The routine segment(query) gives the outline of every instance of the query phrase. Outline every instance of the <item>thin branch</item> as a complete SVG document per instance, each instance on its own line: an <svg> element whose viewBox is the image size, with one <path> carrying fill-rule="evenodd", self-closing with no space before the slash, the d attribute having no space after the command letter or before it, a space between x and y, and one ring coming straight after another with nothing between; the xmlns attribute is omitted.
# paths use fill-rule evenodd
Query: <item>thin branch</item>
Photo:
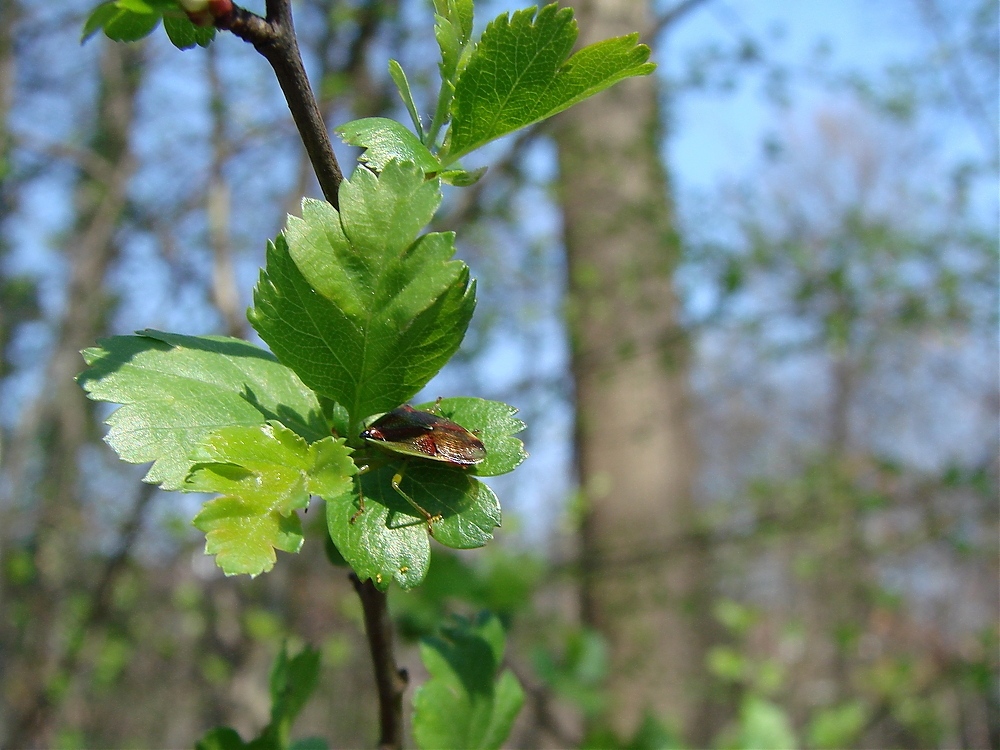
<svg viewBox="0 0 1000 750"><path fill-rule="evenodd" d="M397 667L394 655L392 624L388 611L386 594L377 590L371 580L362 581L352 572L350 578L362 603L366 632L372 657L379 699L381 732L379 746L381 750L401 750L403 743L403 724L402 697L408 682L407 672Z"/></svg>
<svg viewBox="0 0 1000 750"><path fill-rule="evenodd" d="M332 147L328 132L306 74L294 31L289 0L267 0L267 18L263 18L236 5L227 13L216 18L216 27L228 30L254 47L270 64L281 88L326 200L336 207L339 207L338 190L343 176Z"/></svg>
<svg viewBox="0 0 1000 750"><path fill-rule="evenodd" d="M682 0L675 5L656 18L651 37L657 36L662 32L669 29L684 16L698 7L703 4L707 0Z"/></svg>
<svg viewBox="0 0 1000 750"><path fill-rule="evenodd" d="M263 18L235 5L226 13L215 18L216 27L228 30L251 44L271 64L280 85L325 197L334 207L339 207L338 191L343 175L337 162L318 103L308 82L294 32L289 0L267 0L267 17ZM393 631L385 594L377 590L370 580L363 582L352 572L351 579L361 601L379 698L381 735L379 745L382 750L401 750L403 743L403 722L402 699L407 683L407 674L398 668L394 654Z"/></svg>

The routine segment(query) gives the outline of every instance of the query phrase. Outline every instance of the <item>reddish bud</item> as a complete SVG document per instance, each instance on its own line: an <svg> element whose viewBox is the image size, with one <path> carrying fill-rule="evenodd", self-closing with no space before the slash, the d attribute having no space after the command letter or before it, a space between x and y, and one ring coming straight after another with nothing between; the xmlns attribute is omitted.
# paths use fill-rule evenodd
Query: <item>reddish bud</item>
<svg viewBox="0 0 1000 750"><path fill-rule="evenodd" d="M232 0L208 0L208 8L213 17L217 19L227 18L233 11L233 4Z"/></svg>

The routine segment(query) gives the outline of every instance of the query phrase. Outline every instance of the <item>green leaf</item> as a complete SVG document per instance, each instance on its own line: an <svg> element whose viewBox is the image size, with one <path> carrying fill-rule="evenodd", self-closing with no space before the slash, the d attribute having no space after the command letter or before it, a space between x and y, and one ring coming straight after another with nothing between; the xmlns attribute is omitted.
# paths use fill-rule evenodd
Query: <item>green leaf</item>
<svg viewBox="0 0 1000 750"><path fill-rule="evenodd" d="M208 502L194 520L194 525L206 533L206 553L216 555L217 563L227 575L247 573L253 576L271 569L276 561L275 548L291 553L298 552L303 540L300 521L295 511L308 506L310 495L335 495L349 491L356 468L343 438L327 437L311 445L276 421L257 427L226 427L213 432L196 452L197 463L185 483L184 490L222 494Z"/></svg>
<svg viewBox="0 0 1000 750"><path fill-rule="evenodd" d="M439 132L448 120L456 83L468 62L472 48L471 41L473 26L473 0L434 0L435 12L435 36L441 52L441 61L439 65L441 85L431 124L424 137L424 142L432 146L436 145Z"/></svg>
<svg viewBox="0 0 1000 750"><path fill-rule="evenodd" d="M182 50L192 48L196 46L206 47L215 39L216 29L211 26L203 27L192 22L185 16L163 16L164 29L169 39L174 46Z"/></svg>
<svg viewBox="0 0 1000 750"><path fill-rule="evenodd" d="M81 42L85 42L100 30L119 12L114 1L110 0L93 9L85 22L81 36Z"/></svg>
<svg viewBox="0 0 1000 750"><path fill-rule="evenodd" d="M330 536L338 550L361 580L371 579L376 587L384 591L393 579L405 590L418 586L426 574L430 559L430 546L424 521L409 514L413 510L407 505L404 511L400 506L406 503L399 497L399 503L383 499L383 495L396 494L390 487L389 493L383 493L383 486L392 477L377 477L369 473L360 476L365 498L365 511L358 514L359 502L357 490L331 498L326 498L327 524Z"/></svg>
<svg viewBox="0 0 1000 750"><path fill-rule="evenodd" d="M123 460L133 463L154 462L144 480L170 490L180 489L194 462L190 454L212 431L232 425L259 425L270 419L278 420L307 440L314 441L330 435L316 397L290 369L278 363L270 353L238 339L217 336L195 337L146 330L135 336L118 336L98 341L98 345L82 352L88 368L76 378L92 400L123 404L106 420L111 429L105 439Z"/></svg>
<svg viewBox="0 0 1000 750"><path fill-rule="evenodd" d="M441 52L440 72L443 82L454 84L461 72L463 52L471 40L473 28L473 0L435 0L435 36Z"/></svg>
<svg viewBox="0 0 1000 750"><path fill-rule="evenodd" d="M475 433L483 441L487 455L483 462L468 469L477 476L494 476L510 472L528 457L522 441L512 436L525 428L525 423L514 417L518 410L502 402L466 397L442 399L438 402L431 402L415 407L423 410L435 411Z"/></svg>
<svg viewBox="0 0 1000 750"><path fill-rule="evenodd" d="M787 714L780 706L766 700L752 696L745 699L740 712L740 729L736 746L742 750L753 750L757 748L794 748L799 746Z"/></svg>
<svg viewBox="0 0 1000 750"><path fill-rule="evenodd" d="M625 78L652 73L656 65L647 62L650 48L637 43L638 35L632 34L592 44L578 51L567 60L578 34L572 10L552 3L536 13L534 7L499 17L488 26L457 83L451 107L452 123L444 148L439 156L445 165L499 137L551 116Z"/></svg>
<svg viewBox="0 0 1000 750"><path fill-rule="evenodd" d="M306 737L292 742L289 746L289 750L329 750L329 746L325 739L321 737Z"/></svg>
<svg viewBox="0 0 1000 750"><path fill-rule="evenodd" d="M435 462L378 455L370 465L380 460L389 462L363 472L351 492L334 498L326 497L328 530L336 547L362 580L369 578L383 591L394 578L404 590L412 588L422 581L429 565L430 551L427 523L422 515L391 486L394 476L402 470L401 489L430 514L442 516L432 524L434 539L445 546L460 549L481 547L492 538L492 530L502 523L499 503L493 491L464 470ZM364 512L359 512L361 499L358 494L358 483L364 498Z"/></svg>
<svg viewBox="0 0 1000 750"><path fill-rule="evenodd" d="M441 199L438 180L427 181L416 167L390 162L379 176L360 166L349 182L343 182L340 192L341 213L322 201L303 201L303 219L289 218L287 229L268 249L267 265L254 292L255 305L248 315L253 325L281 361L295 370L306 384L347 408L352 434L366 416L392 409L413 396L432 378L459 347L475 306L475 289L464 263L451 260L454 250L452 233L417 235L431 218Z"/></svg>
<svg viewBox="0 0 1000 750"><path fill-rule="evenodd" d="M487 171L487 167L484 166L471 171L460 169L443 170L438 175L443 182L458 187L467 187L477 183Z"/></svg>
<svg viewBox="0 0 1000 750"><path fill-rule="evenodd" d="M307 646L295 656L289 659L284 645L273 667L270 679L271 709L271 723L262 736L269 734L276 737L281 748L288 747L291 725L313 693L318 682L320 663L320 651Z"/></svg>
<svg viewBox="0 0 1000 750"><path fill-rule="evenodd" d="M389 74L397 88L401 98L409 113L416 133L422 135L423 128L419 114L413 98L411 89L405 73L399 62L394 59L390 59L388 65ZM406 159L399 159L403 161Z"/></svg>
<svg viewBox="0 0 1000 750"><path fill-rule="evenodd" d="M229 727L216 727L205 734L202 738L198 740L195 746L195 750L243 750L247 747L236 730Z"/></svg>
<svg viewBox="0 0 1000 750"><path fill-rule="evenodd" d="M870 718L870 709L858 699L821 710L811 718L808 729L809 747L830 750L856 745Z"/></svg>
<svg viewBox="0 0 1000 750"><path fill-rule="evenodd" d="M415 740L419 748L463 748L474 749L499 748L508 735L524 699L524 693L513 673L506 669L497 679L496 674L503 655L503 628L495 616L484 613L472 622L457 617L454 625L444 628L441 637L428 639L421 643L421 656L431 678L415 692L414 700L413 731Z"/></svg>
<svg viewBox="0 0 1000 750"><path fill-rule="evenodd" d="M413 133L400 123L387 118L374 117L351 121L335 130L347 144L366 149L359 160L378 172L383 171L390 161L411 162L421 169L425 174L433 174L441 171L441 164L430 150Z"/></svg>
<svg viewBox="0 0 1000 750"><path fill-rule="evenodd" d="M271 721L252 742L244 742L236 731L228 727L218 727L208 732L196 745L197 750L327 750L326 742L319 738L310 738L289 743L291 725L314 691L318 680L320 661L320 651L307 646L297 655L289 659L284 644L273 666L270 678Z"/></svg>
<svg viewBox="0 0 1000 750"><path fill-rule="evenodd" d="M86 41L99 30L103 30L106 36L114 41L129 42L136 41L150 34L161 21L161 13L157 9L139 0L113 0L99 6L92 11L85 23L82 35L82 41Z"/></svg>

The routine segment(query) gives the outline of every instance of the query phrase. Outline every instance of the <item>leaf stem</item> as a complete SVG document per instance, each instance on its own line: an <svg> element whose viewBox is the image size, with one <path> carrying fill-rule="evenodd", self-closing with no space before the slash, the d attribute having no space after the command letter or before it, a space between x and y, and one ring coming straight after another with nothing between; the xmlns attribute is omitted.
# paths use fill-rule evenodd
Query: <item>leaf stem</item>
<svg viewBox="0 0 1000 750"><path fill-rule="evenodd" d="M216 28L227 30L252 45L271 64L326 200L335 207L339 207L338 191L343 175L334 153L328 132L306 74L293 27L290 0L266 0L267 14L265 18L234 4L231 10L215 19Z"/></svg>
<svg viewBox="0 0 1000 750"><path fill-rule="evenodd" d="M350 579L362 603L366 632L373 661L379 699L381 732L379 744L380 750L401 750L403 743L403 722L402 697L408 682L407 672L397 667L394 655L392 624L388 611L386 594L378 590L370 580L360 581L356 574L350 573Z"/></svg>
<svg viewBox="0 0 1000 750"><path fill-rule="evenodd" d="M266 0L267 17L263 18L234 4L230 11L216 18L216 27L229 31L251 44L272 66L325 197L335 208L339 208L338 190L343 177L316 99L308 82L294 31L289 0ZM371 580L361 581L353 572L350 577L361 601L379 698L381 735L379 745L382 750L401 750L403 745L403 720L402 697L408 682L406 671L397 667L394 654L392 622L389 616L386 595L376 589Z"/></svg>

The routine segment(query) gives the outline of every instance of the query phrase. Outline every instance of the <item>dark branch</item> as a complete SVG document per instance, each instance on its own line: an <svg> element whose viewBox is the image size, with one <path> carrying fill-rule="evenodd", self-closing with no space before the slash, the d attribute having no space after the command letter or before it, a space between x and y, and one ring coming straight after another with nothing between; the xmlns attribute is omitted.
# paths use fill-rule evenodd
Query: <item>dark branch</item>
<svg viewBox="0 0 1000 750"><path fill-rule="evenodd" d="M333 206L339 207L338 190L343 177L335 156L318 104L307 79L294 31L289 0L267 0L267 17L263 18L236 5L215 17L216 27L230 31L251 44L271 64L280 85L325 197ZM385 594L377 590L370 580L362 582L352 572L351 579L362 603L366 632L372 657L380 708L380 749L385 750L401 750L403 743L403 722L402 699L407 683L406 673L396 667L392 627Z"/></svg>
<svg viewBox="0 0 1000 750"><path fill-rule="evenodd" d="M224 15L216 16L215 23L218 28L231 31L235 35L251 44L270 64L281 88L326 200L336 207L339 206L338 191L343 175L338 163L321 113L305 72L294 31L289 0L267 0L267 19L235 5Z"/></svg>
<svg viewBox="0 0 1000 750"><path fill-rule="evenodd" d="M402 697L407 684L407 673L397 667L394 655L392 624L388 611L386 595L376 589L370 579L363 582L352 572L350 578L362 603L366 632L372 657L379 699L381 736L379 744L380 750L401 750L403 743L403 724Z"/></svg>

